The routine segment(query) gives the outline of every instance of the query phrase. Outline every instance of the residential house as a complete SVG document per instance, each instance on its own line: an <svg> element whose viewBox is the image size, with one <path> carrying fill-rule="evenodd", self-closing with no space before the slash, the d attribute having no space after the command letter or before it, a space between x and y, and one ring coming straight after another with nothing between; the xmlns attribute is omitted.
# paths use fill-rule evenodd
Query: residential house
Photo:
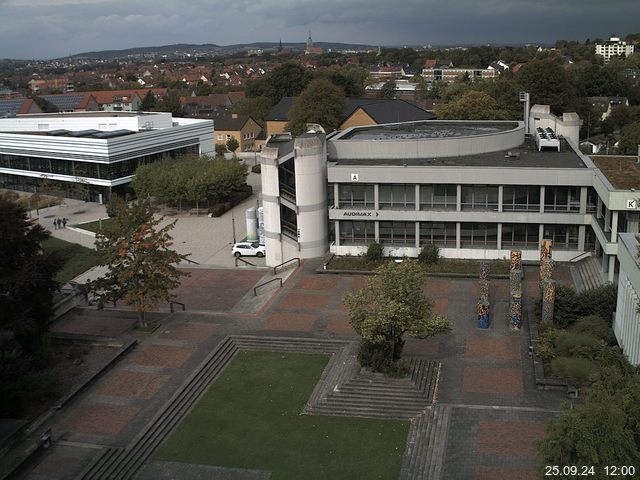
<svg viewBox="0 0 640 480"><path fill-rule="evenodd" d="M23 114L42 113L42 111L38 105L32 99L20 96L18 96L11 98L6 98L0 99L0 117L15 116L13 115Z"/></svg>
<svg viewBox="0 0 640 480"><path fill-rule="evenodd" d="M74 92L74 93L47 95L41 95L42 98L55 105L60 112L78 112L99 111L100 107L92 93L88 92Z"/></svg>
<svg viewBox="0 0 640 480"><path fill-rule="evenodd" d="M221 115L214 118L215 138L215 144L226 145L227 141L233 137L239 142L239 151L256 151L255 140L262 130L262 128L251 116L232 114Z"/></svg>

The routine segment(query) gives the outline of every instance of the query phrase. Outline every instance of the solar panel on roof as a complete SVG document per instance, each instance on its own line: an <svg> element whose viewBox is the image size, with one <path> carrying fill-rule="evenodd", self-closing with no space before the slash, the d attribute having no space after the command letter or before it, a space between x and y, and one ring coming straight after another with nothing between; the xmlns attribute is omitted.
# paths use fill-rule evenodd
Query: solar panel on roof
<svg viewBox="0 0 640 480"><path fill-rule="evenodd" d="M57 96L53 95L51 96L44 96L43 98L57 106L59 110L60 109L66 110L76 108L83 99L83 95L73 95Z"/></svg>
<svg viewBox="0 0 640 480"><path fill-rule="evenodd" d="M128 135L136 132L124 129L118 129L120 130L109 131L105 131L97 133L90 135L94 138L105 139Z"/></svg>
<svg viewBox="0 0 640 480"><path fill-rule="evenodd" d="M70 133L70 131L65 129L55 129L57 130L52 130L47 132L47 135L52 136L64 136Z"/></svg>
<svg viewBox="0 0 640 480"><path fill-rule="evenodd" d="M100 130L90 129L88 130L70 132L67 136L74 137L86 137L91 136L97 133L100 133Z"/></svg>

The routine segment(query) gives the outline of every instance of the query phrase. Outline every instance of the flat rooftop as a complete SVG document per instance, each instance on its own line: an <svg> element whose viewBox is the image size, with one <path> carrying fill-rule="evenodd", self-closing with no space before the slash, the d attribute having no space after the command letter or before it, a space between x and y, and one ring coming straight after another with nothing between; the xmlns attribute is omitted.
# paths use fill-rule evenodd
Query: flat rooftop
<svg viewBox="0 0 640 480"><path fill-rule="evenodd" d="M640 165L638 165L636 156L590 156L595 164L606 177L615 189L624 190L636 189L640 190Z"/></svg>
<svg viewBox="0 0 640 480"><path fill-rule="evenodd" d="M19 115L17 118L35 118L76 117L80 118L95 117L131 117L150 116L157 115L165 112L119 112L97 111L92 111L90 112L63 112L43 113Z"/></svg>
<svg viewBox="0 0 640 480"><path fill-rule="evenodd" d="M329 161L339 165L370 166L452 166L522 168L587 168L581 158L565 140L561 140L561 152L553 149L538 151L534 138L527 135L524 143L518 147L506 151L502 151L435 158L381 159L383 158L364 159L330 158Z"/></svg>
<svg viewBox="0 0 640 480"><path fill-rule="evenodd" d="M389 140L409 140L466 137L504 132L518 128L518 122L480 122L476 123L467 121L461 122L442 122L429 121L425 122L417 122L371 126L362 128L358 127L337 138L336 140L370 140L374 141Z"/></svg>

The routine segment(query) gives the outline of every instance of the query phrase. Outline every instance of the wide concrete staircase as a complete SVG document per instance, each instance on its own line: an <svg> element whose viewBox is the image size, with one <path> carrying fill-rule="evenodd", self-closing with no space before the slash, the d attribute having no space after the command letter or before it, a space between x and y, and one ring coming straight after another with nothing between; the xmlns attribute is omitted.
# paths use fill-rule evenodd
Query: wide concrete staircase
<svg viewBox="0 0 640 480"><path fill-rule="evenodd" d="M410 419L419 415L432 404L437 386L439 363L416 358L410 358L410 375L405 378L393 378L358 368L354 354L344 360L340 374L329 375L328 379L319 383L320 392L316 392L305 409L307 413L326 415L371 417L382 418Z"/></svg>
<svg viewBox="0 0 640 480"><path fill-rule="evenodd" d="M437 404L412 420L399 479L404 480L440 480L442 475L449 423L451 412L451 406Z"/></svg>
<svg viewBox="0 0 640 480"><path fill-rule="evenodd" d="M571 268L574 269L575 273L577 274L579 286L578 290L581 291L590 290L598 287L606 283L606 278L604 274L600 272L598 264L598 259L594 257L588 257L574 264Z"/></svg>
<svg viewBox="0 0 640 480"><path fill-rule="evenodd" d="M222 341L187 379L160 411L126 448L109 447L102 450L91 463L76 479L81 480L122 480L132 478L135 474L181 421L190 409L240 350L259 350L289 352L299 352L333 354L342 351L349 342L334 340L323 340L270 337L229 336Z"/></svg>

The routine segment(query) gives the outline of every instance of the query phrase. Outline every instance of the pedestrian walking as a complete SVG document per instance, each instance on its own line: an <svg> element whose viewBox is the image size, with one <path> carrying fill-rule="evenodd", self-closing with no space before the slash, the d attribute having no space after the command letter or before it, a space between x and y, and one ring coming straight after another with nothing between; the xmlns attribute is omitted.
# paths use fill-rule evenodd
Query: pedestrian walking
<svg viewBox="0 0 640 480"><path fill-rule="evenodd" d="M67 220L67 219L63 217L62 222L63 228L66 228Z"/></svg>
<svg viewBox="0 0 640 480"><path fill-rule="evenodd" d="M54 228L57 229L58 229L58 218L55 218L53 222Z"/></svg>

